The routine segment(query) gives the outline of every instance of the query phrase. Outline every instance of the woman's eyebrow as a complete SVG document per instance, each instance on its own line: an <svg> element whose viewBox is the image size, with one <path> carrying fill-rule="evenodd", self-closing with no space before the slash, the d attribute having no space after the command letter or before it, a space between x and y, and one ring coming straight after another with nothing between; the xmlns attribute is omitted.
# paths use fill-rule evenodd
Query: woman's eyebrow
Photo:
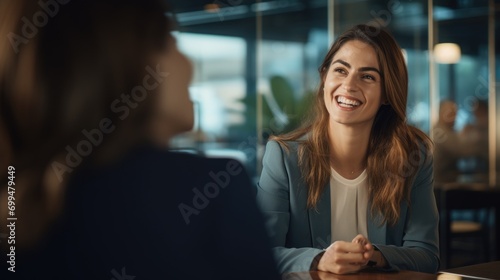
<svg viewBox="0 0 500 280"><path fill-rule="evenodd" d="M379 73L377 74L381 75L380 71L377 68L373 67L362 67L358 70L361 72L373 71Z"/></svg>
<svg viewBox="0 0 500 280"><path fill-rule="evenodd" d="M332 65L336 63L339 63L347 67L347 68L351 68L351 65L347 62L341 59L338 59L336 60L331 63Z"/></svg>
<svg viewBox="0 0 500 280"><path fill-rule="evenodd" d="M375 67L363 67L359 68L359 71L362 72L372 71L376 72L380 75L381 75L380 71ZM338 59L334 61L333 60L332 64L339 63L347 67L347 68L351 68L351 65L347 62L341 59Z"/></svg>

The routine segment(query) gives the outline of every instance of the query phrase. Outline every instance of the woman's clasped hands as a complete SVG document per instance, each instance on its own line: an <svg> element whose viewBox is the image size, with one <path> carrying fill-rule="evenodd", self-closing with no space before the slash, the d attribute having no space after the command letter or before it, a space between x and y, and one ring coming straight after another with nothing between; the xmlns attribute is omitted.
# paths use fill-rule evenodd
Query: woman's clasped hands
<svg viewBox="0 0 500 280"><path fill-rule="evenodd" d="M351 242L343 241L337 241L333 243L326 249L318 263L317 269L321 271L332 272L330 273L341 274L354 273L367 266L369 261L373 262L376 257L374 253L375 251L374 247L368 239L359 233Z"/></svg>

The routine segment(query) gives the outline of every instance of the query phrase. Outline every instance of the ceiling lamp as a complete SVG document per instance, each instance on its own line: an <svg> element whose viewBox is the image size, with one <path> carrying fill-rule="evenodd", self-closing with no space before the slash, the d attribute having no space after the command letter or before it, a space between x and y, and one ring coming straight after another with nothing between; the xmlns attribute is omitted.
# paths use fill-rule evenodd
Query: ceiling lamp
<svg viewBox="0 0 500 280"><path fill-rule="evenodd" d="M460 46L454 43L440 43L435 45L434 50L434 56L435 60L437 63L446 64L453 64L458 63L461 57L461 51Z"/></svg>

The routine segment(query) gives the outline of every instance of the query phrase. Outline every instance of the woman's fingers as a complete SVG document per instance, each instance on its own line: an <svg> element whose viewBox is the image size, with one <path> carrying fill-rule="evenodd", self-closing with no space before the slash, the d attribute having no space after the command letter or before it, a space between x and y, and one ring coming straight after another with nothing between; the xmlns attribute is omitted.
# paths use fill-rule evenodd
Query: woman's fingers
<svg viewBox="0 0 500 280"><path fill-rule="evenodd" d="M325 251L318 265L319 270L327 271L338 274L343 274L355 272L361 269L362 263L364 263L363 254L364 252L363 245L349 242L337 241L330 245Z"/></svg>
<svg viewBox="0 0 500 280"><path fill-rule="evenodd" d="M336 256L335 258L336 262L348 264L349 263L356 263L365 261L363 255L365 251L361 244L348 242L339 241L333 243L327 250L331 250Z"/></svg>
<svg viewBox="0 0 500 280"><path fill-rule="evenodd" d="M364 252L363 253L364 264L365 264L369 261L373 254L374 248L370 241L364 236L362 234L358 234L352 241L352 243L361 244L363 247Z"/></svg>
<svg viewBox="0 0 500 280"><path fill-rule="evenodd" d="M332 243L329 248L331 248L335 250L340 252L351 253L361 253L365 251L363 244L359 243L348 242L342 241L337 241L333 243Z"/></svg>
<svg viewBox="0 0 500 280"><path fill-rule="evenodd" d="M331 244L325 251L318 266L318 269L338 274L345 274L359 271L364 265L366 265L372 256L375 248L367 238L360 234L353 239L352 242L341 241L337 241Z"/></svg>
<svg viewBox="0 0 500 280"><path fill-rule="evenodd" d="M361 234L358 234L352 241L352 243L356 243L360 244L365 245L370 242L369 241L369 240Z"/></svg>

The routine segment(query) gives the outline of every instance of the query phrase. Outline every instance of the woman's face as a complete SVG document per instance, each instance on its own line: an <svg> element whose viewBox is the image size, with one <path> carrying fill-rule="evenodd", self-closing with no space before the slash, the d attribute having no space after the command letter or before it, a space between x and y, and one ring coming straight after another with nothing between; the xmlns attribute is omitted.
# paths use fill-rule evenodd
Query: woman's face
<svg viewBox="0 0 500 280"><path fill-rule="evenodd" d="M382 100L381 79L380 68L375 50L369 45L358 40L352 40L345 43L336 53L333 58L324 81L324 102L330 116L330 124L337 123L350 126L363 125L367 125L371 126L378 110L384 101Z"/></svg>
<svg viewBox="0 0 500 280"><path fill-rule="evenodd" d="M180 133L188 131L192 129L194 122L194 113L192 101L191 102L188 89L192 76L192 66L188 58L181 53L178 49L174 38L170 36L168 45L161 57L160 68L163 76L167 77L161 82L157 106L156 131L156 137L160 137L163 141L168 140L172 137Z"/></svg>

